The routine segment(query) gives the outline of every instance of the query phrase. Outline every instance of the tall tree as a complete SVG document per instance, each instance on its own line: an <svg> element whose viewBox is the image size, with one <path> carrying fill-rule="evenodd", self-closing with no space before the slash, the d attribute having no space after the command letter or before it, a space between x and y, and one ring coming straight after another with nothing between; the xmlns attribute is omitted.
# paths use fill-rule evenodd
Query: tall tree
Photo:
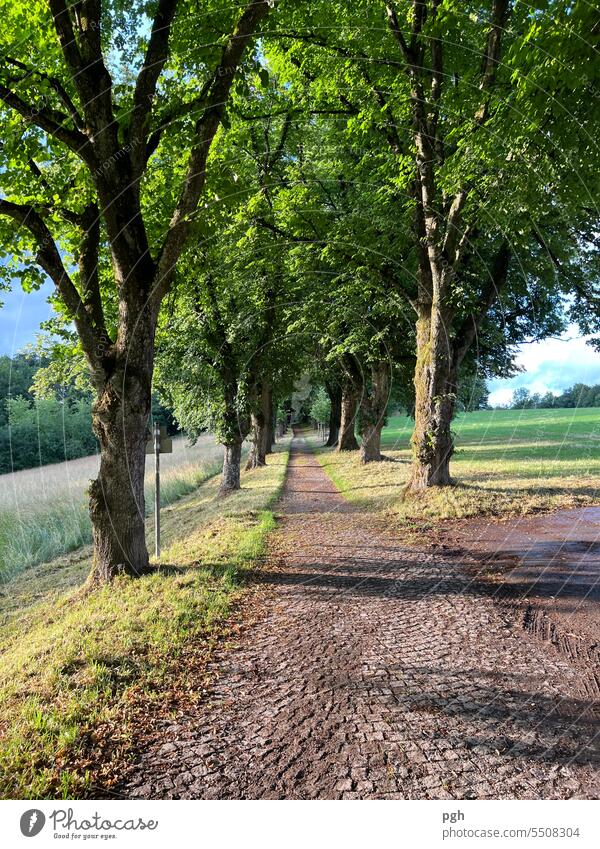
<svg viewBox="0 0 600 849"><path fill-rule="evenodd" d="M236 4L223 12L217 3L207 4L204 16L184 0L157 0L148 19L145 3L126 10L121 3L86 0L72 5L65 0L34 0L5 8L0 47L3 58L0 70L1 196L2 241L27 265L26 273L35 284L43 271L56 285L58 303L74 323L90 372L96 396L92 422L101 447L100 472L89 488L94 541L94 579L105 582L118 573L140 575L149 568L144 529L144 458L151 398L155 332L161 304L169 290L204 187L210 150L224 117L230 92L252 36L269 11L269 0L252 0L242 9ZM232 33L215 42L214 28Z"/></svg>

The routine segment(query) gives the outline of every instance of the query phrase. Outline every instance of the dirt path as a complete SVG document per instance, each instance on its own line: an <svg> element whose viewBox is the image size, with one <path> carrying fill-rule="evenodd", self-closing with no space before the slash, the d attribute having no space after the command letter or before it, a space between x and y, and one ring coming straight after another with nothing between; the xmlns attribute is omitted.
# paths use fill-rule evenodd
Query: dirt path
<svg viewBox="0 0 600 849"><path fill-rule="evenodd" d="M519 613L523 627L541 639L549 641L564 655L579 665L587 681L589 695L600 698L600 506L571 510L562 510L552 514L509 518L495 521L483 518L447 522L437 536L442 545L448 543L453 550L457 547L474 561L476 574L494 584L500 597L510 599Z"/></svg>
<svg viewBox="0 0 600 849"><path fill-rule="evenodd" d="M129 797L156 798L522 798L594 797L599 793L600 719L581 685L581 674L568 662L518 628L512 628L493 601L443 559L405 549L397 538L373 527L373 519L346 504L301 440L295 439L280 511L283 520L273 538L268 564L254 576L261 583L259 616L242 631L236 650L223 651L212 667L214 682L207 705L200 714L165 722L137 765L135 774L123 791Z"/></svg>

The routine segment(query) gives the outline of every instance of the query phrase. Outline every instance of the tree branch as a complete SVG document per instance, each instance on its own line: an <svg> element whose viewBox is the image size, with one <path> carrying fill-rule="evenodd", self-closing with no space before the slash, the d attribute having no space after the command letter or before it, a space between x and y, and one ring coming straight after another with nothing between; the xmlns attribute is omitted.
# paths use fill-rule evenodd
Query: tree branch
<svg viewBox="0 0 600 849"><path fill-rule="evenodd" d="M103 60L101 36L101 0L81 0L76 6L68 7L65 0L48 0L55 28L64 57L79 95L88 135L99 152L99 159L107 162L118 150L118 128L113 114L112 91L112 80ZM69 8L75 10L79 43L76 38Z"/></svg>
<svg viewBox="0 0 600 849"><path fill-rule="evenodd" d="M413 64L413 56L400 27L396 10L394 5L391 1L386 4L386 12L390 29L394 37L398 43L405 60L409 66Z"/></svg>
<svg viewBox="0 0 600 849"><path fill-rule="evenodd" d="M223 49L220 63L213 74L205 112L196 124L196 141L189 158L185 182L160 253L155 276L153 298L158 304L170 286L176 263L181 253L190 225L190 216L195 210L206 180L206 163L213 140L220 125L233 80L246 48L258 25L267 14L271 6L270 0L251 0L243 12L233 33Z"/></svg>
<svg viewBox="0 0 600 849"><path fill-rule="evenodd" d="M35 239L37 250L36 261L48 275L57 288L75 324L83 346L92 366L98 368L99 362L97 347L97 339L91 318L74 284L65 268L53 237L39 212L30 205L23 205L0 199L0 214L8 217L26 228Z"/></svg>
<svg viewBox="0 0 600 849"><path fill-rule="evenodd" d="M62 121L67 120L67 116L54 110L46 108L38 108L34 105L28 103L4 84L0 82L0 99L17 112L29 123L34 124L45 132L64 144L75 153L91 168L96 167L96 161L88 137L78 130L74 130L63 126Z"/></svg>
<svg viewBox="0 0 600 849"><path fill-rule="evenodd" d="M480 304L478 311L466 318L456 335L457 343L454 354L454 365L458 368L472 345L490 308L497 299L507 280L512 252L508 242L505 238L501 244L493 260L489 282L483 291L479 300Z"/></svg>
<svg viewBox="0 0 600 849"><path fill-rule="evenodd" d="M83 126L83 121L78 111L65 88L57 78L38 70L29 68L26 64L12 57L6 57L5 61L9 64L25 72L25 76L21 82L28 77L36 77L48 83L55 92L72 120L76 129L82 130Z"/></svg>
<svg viewBox="0 0 600 849"><path fill-rule="evenodd" d="M159 0L143 65L138 75L133 98L133 110L129 132L129 137L135 171L141 172L147 158L141 142L145 140L148 117L151 112L159 76L163 69L168 57L171 27L179 0Z"/></svg>

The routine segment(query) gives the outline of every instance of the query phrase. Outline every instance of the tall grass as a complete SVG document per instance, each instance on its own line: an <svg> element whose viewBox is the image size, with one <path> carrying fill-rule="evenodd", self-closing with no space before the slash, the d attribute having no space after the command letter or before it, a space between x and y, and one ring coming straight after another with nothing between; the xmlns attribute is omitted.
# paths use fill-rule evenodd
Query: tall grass
<svg viewBox="0 0 600 849"><path fill-rule="evenodd" d="M5 582L22 570L74 550L91 542L91 526L88 514L86 493L90 480L97 475L99 459L97 455L0 476L0 582ZM173 440L173 453L161 456L161 505L168 505L194 490L207 478L218 472L222 461L222 448L214 444L214 440L210 435L199 439L195 446L189 446L183 437ZM152 511L154 502L154 478L152 457L148 459L145 490L147 515Z"/></svg>

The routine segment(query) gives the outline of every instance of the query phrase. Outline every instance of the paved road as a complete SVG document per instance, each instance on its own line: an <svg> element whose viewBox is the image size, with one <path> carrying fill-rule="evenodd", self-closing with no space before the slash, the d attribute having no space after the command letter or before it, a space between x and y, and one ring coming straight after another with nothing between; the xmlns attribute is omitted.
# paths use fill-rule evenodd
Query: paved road
<svg viewBox="0 0 600 849"><path fill-rule="evenodd" d="M565 655L580 666L589 684L589 694L597 699L600 695L600 512L600 507L588 507L538 515L500 519L478 518L445 522L437 537L472 557L484 576L495 582L499 594L514 600L521 610L524 626L541 638L549 640Z"/></svg>
<svg viewBox="0 0 600 849"><path fill-rule="evenodd" d="M599 795L600 720L596 704L586 696L579 671L549 648L510 623L489 597L443 559L413 552L343 500L301 440L296 438L279 512L283 517L272 541L268 563L254 577L261 584L259 614L241 633L236 650L223 651L211 667L214 683L206 707L198 714L163 723L123 792L133 798L585 798Z"/></svg>

